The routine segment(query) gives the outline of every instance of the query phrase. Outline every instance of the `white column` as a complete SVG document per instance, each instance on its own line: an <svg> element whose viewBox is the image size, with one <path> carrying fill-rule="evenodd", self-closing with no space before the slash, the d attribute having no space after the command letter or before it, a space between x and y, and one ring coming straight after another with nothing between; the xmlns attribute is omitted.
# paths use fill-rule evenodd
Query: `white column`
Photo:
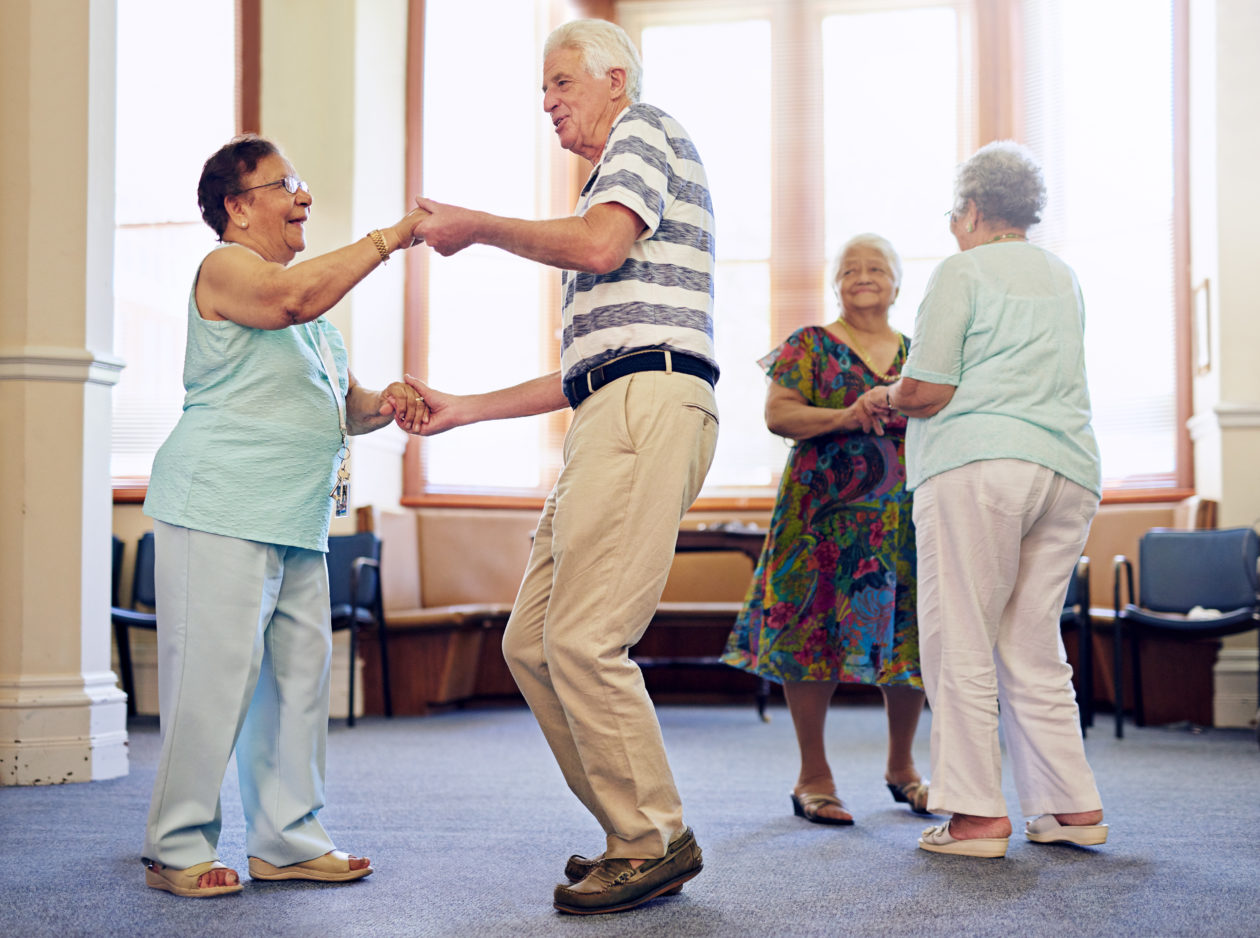
<svg viewBox="0 0 1260 938"><path fill-rule="evenodd" d="M117 777L128 772L125 700L110 669L110 390L122 365L111 355L114 175L115 6L113 0L6 0L0 4L0 356L0 438L4 444L0 526L0 785L51 784Z"/></svg>
<svg viewBox="0 0 1260 938"><path fill-rule="evenodd" d="M1259 241L1255 226L1260 209L1260 181L1255 174L1255 154L1260 145L1260 128L1254 118L1260 110L1260 59L1255 54L1255 38L1260 35L1260 6L1250 0L1190 0L1190 78L1192 282L1196 287L1195 336L1208 338L1208 367L1194 378L1194 415L1189 424L1195 451L1196 488L1199 494L1220 501L1220 526L1252 526L1260 517L1260 374L1260 318L1256 314L1256 297L1260 295L1260 270L1254 262ZM1216 676L1217 725L1245 725L1256 711L1257 644L1254 633L1225 638Z"/></svg>

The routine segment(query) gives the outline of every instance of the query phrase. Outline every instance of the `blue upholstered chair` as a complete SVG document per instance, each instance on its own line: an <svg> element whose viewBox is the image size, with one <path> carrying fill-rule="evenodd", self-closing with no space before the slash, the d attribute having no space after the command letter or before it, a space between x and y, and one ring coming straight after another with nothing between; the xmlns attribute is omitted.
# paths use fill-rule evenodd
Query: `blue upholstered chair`
<svg viewBox="0 0 1260 938"><path fill-rule="evenodd" d="M1128 638L1133 680L1134 720L1140 727L1144 722L1139 646L1143 636L1188 640L1221 637L1260 628L1260 603L1256 561L1260 555L1260 538L1251 527L1216 530L1151 529L1139 541L1139 584L1135 595L1132 562L1123 555L1115 557L1114 603L1115 737L1123 737L1123 645ZM1122 585L1127 586L1127 601L1122 602Z"/></svg>
<svg viewBox="0 0 1260 938"><path fill-rule="evenodd" d="M386 629L382 606L380 568L381 542L375 533L361 532L353 534L328 537L327 565L333 630L349 629L349 658L350 658L348 726L356 724L354 711L358 631L362 627L375 628L380 652L385 715L392 718L392 701Z"/></svg>

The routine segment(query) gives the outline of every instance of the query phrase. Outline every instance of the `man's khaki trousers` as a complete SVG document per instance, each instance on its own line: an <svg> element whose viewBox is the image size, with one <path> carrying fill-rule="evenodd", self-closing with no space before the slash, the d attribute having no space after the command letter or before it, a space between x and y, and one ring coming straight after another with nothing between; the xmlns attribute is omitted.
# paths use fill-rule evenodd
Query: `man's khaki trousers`
<svg viewBox="0 0 1260 938"><path fill-rule="evenodd" d="M627 653L650 625L673 560L679 523L702 487L715 450L719 422L712 387L701 379L677 373L640 372L612 382L578 405L564 445L564 468L543 509L526 572L502 641L505 658L572 790L606 830L608 857L651 858L665 856L668 841L684 829L680 798L669 766L658 721L639 669Z"/></svg>

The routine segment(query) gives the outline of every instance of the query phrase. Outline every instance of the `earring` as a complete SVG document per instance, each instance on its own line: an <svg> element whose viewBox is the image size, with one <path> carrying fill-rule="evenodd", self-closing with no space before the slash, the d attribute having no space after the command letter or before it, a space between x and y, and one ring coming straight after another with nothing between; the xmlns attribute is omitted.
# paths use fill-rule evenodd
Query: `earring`
<svg viewBox="0 0 1260 938"><path fill-rule="evenodd" d="M965 231L966 230L967 233L972 233L974 229L973 225L971 223L967 223Z"/></svg>
<svg viewBox="0 0 1260 938"><path fill-rule="evenodd" d="M248 221L242 221L238 222L238 226L243 229L248 227Z"/></svg>

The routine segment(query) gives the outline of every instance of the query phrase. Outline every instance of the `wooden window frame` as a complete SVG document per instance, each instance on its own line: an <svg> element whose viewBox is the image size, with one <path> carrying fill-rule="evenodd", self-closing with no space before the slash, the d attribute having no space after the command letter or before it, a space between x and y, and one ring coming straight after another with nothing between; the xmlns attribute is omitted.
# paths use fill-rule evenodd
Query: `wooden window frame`
<svg viewBox="0 0 1260 938"><path fill-rule="evenodd" d="M1193 494L1193 456L1187 422L1192 413L1189 179L1189 0L1172 0L1173 32L1174 287L1176 434L1176 472L1171 484L1105 490L1103 503L1178 501ZM972 32L977 140L1020 139L1023 131L1022 24L1020 0L972 0ZM771 228L793 230L795 243L822 244L824 226L821 207L804 186L792 186L787 180L807 178L809 157L817 148L817 140L795 140L776 153L782 171L775 173ZM776 300L776 332L815 321L818 261L812 248L771 261L771 291ZM424 0L410 0L408 32L407 191L422 191L421 139L423 90ZM404 457L404 506L541 508L543 496L426 493L421 490L422 470L419 441L411 438ZM408 371L423 375L426 358L427 252L408 252L404 355ZM773 492L763 496L701 498L694 507L704 511L769 511L774 504ZM793 58L792 67L775 71L811 88L820 80L821 62ZM590 0L582 5L582 14L616 20L617 3L612 0ZM780 20L777 26L799 32L811 28L805 3ZM817 95L798 95L801 101L817 101ZM546 419L567 421L567 415L557 413ZM776 44L776 55L785 55L782 44ZM785 243L778 235L771 238L774 245ZM821 128L821 118L811 124Z"/></svg>

